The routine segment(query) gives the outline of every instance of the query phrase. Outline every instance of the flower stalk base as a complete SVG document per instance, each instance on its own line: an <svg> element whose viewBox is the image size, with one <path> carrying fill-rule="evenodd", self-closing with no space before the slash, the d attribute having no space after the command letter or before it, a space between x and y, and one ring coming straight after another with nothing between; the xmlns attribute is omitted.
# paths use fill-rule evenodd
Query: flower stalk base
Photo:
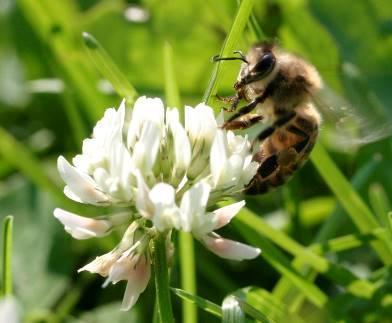
<svg viewBox="0 0 392 323"><path fill-rule="evenodd" d="M166 250L166 233L160 233L153 241L154 248L153 259L154 268L155 276L156 298L156 302L158 310L158 315L161 323L174 323L170 293L169 280L167 259Z"/></svg>

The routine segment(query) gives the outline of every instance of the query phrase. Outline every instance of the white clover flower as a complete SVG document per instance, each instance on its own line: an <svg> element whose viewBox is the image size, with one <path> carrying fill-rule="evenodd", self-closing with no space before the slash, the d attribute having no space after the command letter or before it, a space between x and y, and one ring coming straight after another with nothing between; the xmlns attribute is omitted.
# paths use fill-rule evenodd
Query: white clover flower
<svg viewBox="0 0 392 323"><path fill-rule="evenodd" d="M113 227L122 225L129 222L131 218L129 213L125 212L114 214L112 214L107 217L103 217L100 219L94 219L82 216L57 208L53 212L56 218L63 224L66 232L70 233L73 238L81 240L96 237L102 237L108 235L111 231Z"/></svg>
<svg viewBox="0 0 392 323"><path fill-rule="evenodd" d="M189 179L194 180L205 174L208 167L210 156L211 145L214 139L217 129L217 123L214 117L213 110L202 102L194 108L187 106L185 108L185 129L189 137L191 145L192 158L191 161L191 166L187 174Z"/></svg>
<svg viewBox="0 0 392 323"><path fill-rule="evenodd" d="M212 176L212 186L214 191L217 191L220 197L236 193L241 192L254 176L258 168L259 164L252 161L252 155L249 154L251 147L247 137L237 136L231 131L225 132L222 130L218 130L214 139L211 149L210 167Z"/></svg>
<svg viewBox="0 0 392 323"><path fill-rule="evenodd" d="M64 193L74 201L100 206L112 206L121 211L94 219L80 216L61 209L56 209L53 214L64 226L66 231L78 240L104 236L116 229L127 227L122 240L113 250L97 258L79 270L97 273L106 278L105 286L123 280L128 281L121 309L127 310L132 307L148 284L151 270L149 243L157 234L169 234L173 229L189 232L212 252L224 258L236 260L251 259L257 257L261 250L241 243L223 238L214 231L229 223L244 205L244 200L209 212L209 207L224 197L241 193L256 173L258 164L252 161L251 147L247 138L219 128L220 121L215 119L212 109L202 103L193 108L185 107L185 122L181 124L178 109L166 109L160 99L141 97L135 103L132 110L126 110L124 100L118 110L108 109L93 130L92 138L83 140L82 153L74 157L71 165L62 155L58 159L58 169L65 184ZM172 254L172 244L167 241L167 254Z"/></svg>
<svg viewBox="0 0 392 323"><path fill-rule="evenodd" d="M235 260L252 259L256 257L260 254L260 249L256 248L234 241L227 239L221 237L213 231L219 229L229 223L231 220L246 203L241 201L218 209L210 213L206 212L206 208L208 200L208 196L211 189L209 185L203 182L199 182L186 192L183 197L181 203L181 207L183 223L182 224L184 231L191 231L195 238L201 241L210 251L223 258Z"/></svg>

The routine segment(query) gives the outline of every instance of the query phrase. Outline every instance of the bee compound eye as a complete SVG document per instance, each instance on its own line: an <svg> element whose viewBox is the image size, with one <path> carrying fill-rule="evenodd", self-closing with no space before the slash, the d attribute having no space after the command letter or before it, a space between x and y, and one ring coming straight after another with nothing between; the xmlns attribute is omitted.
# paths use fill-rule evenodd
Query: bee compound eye
<svg viewBox="0 0 392 323"><path fill-rule="evenodd" d="M274 55L271 53L267 53L262 56L262 57L259 62L255 65L252 71L254 73L260 78L265 76L269 74L272 70L275 65L276 60Z"/></svg>

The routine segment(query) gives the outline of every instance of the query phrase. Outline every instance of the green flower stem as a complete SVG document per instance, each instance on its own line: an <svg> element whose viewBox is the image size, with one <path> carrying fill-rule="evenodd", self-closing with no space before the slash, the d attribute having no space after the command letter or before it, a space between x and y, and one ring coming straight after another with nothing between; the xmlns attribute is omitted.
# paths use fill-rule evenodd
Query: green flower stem
<svg viewBox="0 0 392 323"><path fill-rule="evenodd" d="M181 279L181 285L184 290L192 294L196 294L196 280L195 259L193 238L191 234L187 232L179 231L179 245L180 257ZM183 304L183 323L197 323L197 309L196 305L190 302L185 301Z"/></svg>
<svg viewBox="0 0 392 323"><path fill-rule="evenodd" d="M166 234L161 233L153 240L154 248L154 266L155 276L156 298L159 316L162 323L174 323L170 294L168 270L166 250Z"/></svg>
<svg viewBox="0 0 392 323"><path fill-rule="evenodd" d="M193 239L192 235L189 233L180 231L178 247L180 254L179 258L181 274L181 287L186 291L193 294L196 294L196 273L194 256L195 258ZM173 107L177 107L179 111L181 120L184 121L184 108L181 104L178 86L174 65L173 50L170 44L166 42L163 48L164 65L165 85L165 93L167 105ZM191 302L183 300L182 307L182 321L185 323L197 323L197 306ZM188 181L177 195L178 202L180 201L183 194L193 183L192 181Z"/></svg>

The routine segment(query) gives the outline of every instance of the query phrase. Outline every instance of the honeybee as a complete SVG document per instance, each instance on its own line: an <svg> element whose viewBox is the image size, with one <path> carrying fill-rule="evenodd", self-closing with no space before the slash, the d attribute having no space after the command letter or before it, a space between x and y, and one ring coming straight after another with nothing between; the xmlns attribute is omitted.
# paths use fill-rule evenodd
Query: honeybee
<svg viewBox="0 0 392 323"><path fill-rule="evenodd" d="M225 129L232 130L248 128L257 123L264 123L268 125L265 129L260 132L254 142L258 146L252 160L259 162L258 171L245 190L247 194L262 194L286 182L296 170L306 162L318 136L321 120L320 114L315 106L313 98L321 88L322 81L315 67L301 58L283 51L272 43L260 43L252 46L246 56L239 51L234 52L240 56L228 57L215 56L213 61L226 60L243 60L237 80L234 85L236 95L220 99L231 103L229 112L237 111L221 126ZM246 101L246 106L236 109L242 99Z"/></svg>
<svg viewBox="0 0 392 323"><path fill-rule="evenodd" d="M334 131L328 133L335 149L342 151L350 151L358 149L362 145L377 141L392 136L392 121L379 104L375 106L377 111L366 109L361 113L323 84L316 68L302 58L284 51L272 43L264 42L253 45L245 56L241 51L233 52L239 56L227 57L214 56L212 61L229 60L242 60L242 64L236 81L234 85L235 95L228 97L216 96L222 100L230 103L230 107L225 109L229 112L235 112L221 127L230 130L246 129L258 123L267 125L257 136L253 142L255 152L252 159L260 164L257 173L245 189L246 194L262 194L285 183L292 175L298 169L307 161L317 139L321 123L321 116L320 111L331 121ZM350 75L358 74L354 66L345 64L343 70L348 68ZM241 108L237 108L242 99L248 103Z"/></svg>

